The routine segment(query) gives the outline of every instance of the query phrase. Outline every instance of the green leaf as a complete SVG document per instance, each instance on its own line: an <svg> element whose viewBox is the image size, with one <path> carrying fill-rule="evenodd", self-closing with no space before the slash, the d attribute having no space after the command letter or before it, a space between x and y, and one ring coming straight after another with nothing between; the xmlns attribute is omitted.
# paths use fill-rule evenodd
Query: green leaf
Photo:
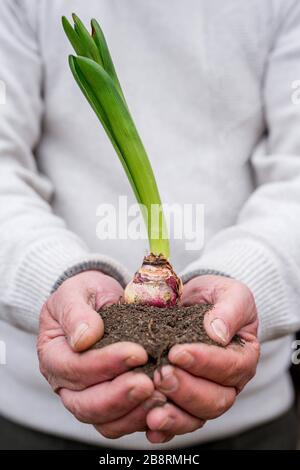
<svg viewBox="0 0 300 470"><path fill-rule="evenodd" d="M103 126L115 150L119 157L124 168L131 185L134 191L137 201L141 203L139 195L136 190L136 188L126 164L126 162L123 157L120 149L115 139L111 128L104 111L95 94L86 80L80 69L77 63L77 58L73 56L69 56L69 64L74 77L81 90L90 104Z"/></svg>
<svg viewBox="0 0 300 470"><path fill-rule="evenodd" d="M79 37L65 16L62 17L62 22L63 28L69 40L75 51L78 55L85 56L87 55L87 52Z"/></svg>
<svg viewBox="0 0 300 470"><path fill-rule="evenodd" d="M64 29L76 52L82 49L83 55L69 57L70 68L77 83L99 119L111 142L123 166L138 202L141 206L141 211L144 217L147 228L151 252L169 257L169 242L160 197L151 165L144 147L134 123L123 95L121 88L102 30L96 21L92 20L93 39L80 21L74 14L75 32L67 21L63 20ZM95 54L91 57L90 39L98 51L100 60L95 60ZM160 214L159 218L151 211L154 206ZM89 40L85 37L87 32Z"/></svg>
<svg viewBox="0 0 300 470"><path fill-rule="evenodd" d="M92 36L99 51L102 60L103 66L106 71L109 75L115 84L121 95L125 100L117 74L110 54L105 37L99 24L95 19L91 19L92 32Z"/></svg>
<svg viewBox="0 0 300 470"><path fill-rule="evenodd" d="M103 65L100 53L93 39L90 34L76 14L73 13L72 15L74 23L74 28L86 52L85 56L90 58L96 61L98 64Z"/></svg>

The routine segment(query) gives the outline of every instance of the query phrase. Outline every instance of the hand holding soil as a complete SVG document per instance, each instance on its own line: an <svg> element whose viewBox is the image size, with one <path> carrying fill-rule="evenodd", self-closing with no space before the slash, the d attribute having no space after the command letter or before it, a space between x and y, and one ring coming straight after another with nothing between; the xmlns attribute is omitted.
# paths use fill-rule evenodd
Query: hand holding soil
<svg viewBox="0 0 300 470"><path fill-rule="evenodd" d="M162 392L171 402L150 411L147 417L147 423L150 430L146 435L151 442L160 442L166 437L162 432L169 433L169 439L175 435L190 432L202 426L205 420L216 418L228 410L233 404L237 395L255 374L258 361L260 348L257 338L257 328L258 324L256 306L251 292L244 284L228 278L217 276L202 276L194 279L184 286L182 301L184 305L192 305L198 302L215 305L212 309L207 312L204 318L204 325L211 338L226 347L221 348L211 344L198 343L173 346L168 355L169 360L172 366L166 365L159 371L155 372L154 381L156 388ZM236 333L243 341L243 346L235 342L230 342Z"/></svg>
<svg viewBox="0 0 300 470"><path fill-rule="evenodd" d="M40 370L55 392L58 393L65 407L81 422L92 424L105 436L105 426L112 422L120 422L118 431L124 434L145 429L145 416L150 407L165 400L159 392L154 392L154 384L145 374L130 372L130 369L143 365L147 360L147 354L141 346L133 343L117 343L100 350L83 351L91 347L103 335L103 323L96 310L109 303L117 303L123 294L123 289L115 280L99 272L89 271L75 276L65 281L46 303L41 311L38 344L38 351ZM109 437L114 437L110 432Z"/></svg>
<svg viewBox="0 0 300 470"><path fill-rule="evenodd" d="M259 347L256 338L257 321L255 305L250 292L243 284L223 277L207 276L195 278L184 287L182 300L184 305L200 303L215 305L205 315L204 324L212 339L205 333L200 315L199 324L202 340L211 344L197 343L174 345L169 352L168 359L172 365L166 365L154 373L154 382L143 373L129 370L143 367L149 359L143 347L132 342L120 342L108 345L101 349L84 350L92 346L103 334L103 321L95 311L105 305L118 302L123 292L122 287L114 280L98 272L91 271L76 276L64 282L43 308L41 316L38 348L41 370L55 392L59 394L64 405L82 422L93 424L100 433L109 438L114 438L137 431L145 431L149 440L155 443L167 441L175 435L190 432L204 425L205 420L215 418L224 412L233 404L236 394L254 375L259 353ZM237 341L224 348L215 345L218 341L225 346L237 332L244 342L242 347ZM216 318L223 320L227 329L214 328Z"/></svg>
<svg viewBox="0 0 300 470"><path fill-rule="evenodd" d="M105 323L104 336L94 347L104 347L117 341L130 340L140 343L148 352L148 361L146 365L138 368L154 379L156 390L160 391L168 402L152 409L146 417L148 439L154 443L165 442L175 435L191 432L203 426L206 420L218 417L232 406L237 395L254 375L259 356L259 345L256 338L257 328L257 314L253 297L249 289L241 283L231 279L219 276L202 276L192 280L183 287L182 306L167 309L129 305L113 305L100 311ZM118 423L113 423L105 428L114 435L118 435Z"/></svg>

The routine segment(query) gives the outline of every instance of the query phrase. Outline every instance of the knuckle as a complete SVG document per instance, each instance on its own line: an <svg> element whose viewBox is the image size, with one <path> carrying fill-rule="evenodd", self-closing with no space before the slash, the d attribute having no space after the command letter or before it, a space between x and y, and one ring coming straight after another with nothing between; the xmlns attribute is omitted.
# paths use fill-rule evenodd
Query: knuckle
<svg viewBox="0 0 300 470"><path fill-rule="evenodd" d="M50 310L48 304L48 300L42 307L40 312L39 319L39 330L38 343L44 342L44 331L48 330L47 329L47 321L51 315Z"/></svg>
<svg viewBox="0 0 300 470"><path fill-rule="evenodd" d="M230 378L229 385L234 384L237 382L239 382L240 378L244 376L245 372L245 364L243 364L241 360L237 357L230 368Z"/></svg>
<svg viewBox="0 0 300 470"><path fill-rule="evenodd" d="M223 386L222 388L214 398L214 399L206 408L212 410L204 417L208 419L213 419L217 418L226 412L233 404L235 400L236 393L235 389L232 389L232 393L227 389Z"/></svg>
<svg viewBox="0 0 300 470"><path fill-rule="evenodd" d="M44 378L48 381L49 374L47 369L44 364L43 361L40 360L39 364L39 368L40 372Z"/></svg>
<svg viewBox="0 0 300 470"><path fill-rule="evenodd" d="M248 382L255 376L259 357L260 351L260 346L258 342L254 342L252 346L252 350L251 359L250 357L246 364L244 364L239 367L235 378L235 383L230 384L237 387L241 391Z"/></svg>
<svg viewBox="0 0 300 470"><path fill-rule="evenodd" d="M44 348L40 347L39 349L38 347L39 370L41 374L46 380L55 392L59 387L59 385L58 380L56 375L52 370L48 363Z"/></svg>
<svg viewBox="0 0 300 470"><path fill-rule="evenodd" d="M58 379L57 381L57 377L52 374L47 373L47 380L52 389L55 393L60 389L60 385Z"/></svg>
<svg viewBox="0 0 300 470"><path fill-rule="evenodd" d="M255 368L256 366L260 356L260 345L258 341L254 341L252 344L253 352L254 350L255 364Z"/></svg>
<svg viewBox="0 0 300 470"><path fill-rule="evenodd" d="M256 309L256 304L253 292L244 284L242 284L243 288L243 296L245 300L245 305L247 305L247 308L250 313L251 313L253 318L256 317L257 314Z"/></svg>
<svg viewBox="0 0 300 470"><path fill-rule="evenodd" d="M244 383L243 385L244 385L254 377L256 373L256 363L254 366L254 363L248 372L247 377L247 378Z"/></svg>
<svg viewBox="0 0 300 470"><path fill-rule="evenodd" d="M50 361L44 349L45 348L39 348L38 352L39 364L39 368L40 372L54 390L57 390L59 384L62 384L70 390L75 391L81 391L85 389L86 385L80 372L71 361L63 361L59 358Z"/></svg>
<svg viewBox="0 0 300 470"><path fill-rule="evenodd" d="M218 417L225 413L228 409L232 405L234 400L233 400L229 397L227 393L220 393L218 398L215 402L214 408L215 406L214 414L214 418Z"/></svg>
<svg viewBox="0 0 300 470"><path fill-rule="evenodd" d="M70 362L68 368L67 366L64 370L66 371L63 375L66 381L70 383L73 390L79 390L77 391L84 389L84 384L81 377L80 373L72 363Z"/></svg>
<svg viewBox="0 0 300 470"><path fill-rule="evenodd" d="M221 383L225 386L231 386L236 385L237 382L239 382L241 376L244 375L244 369L239 358L236 356L228 365L225 371L224 372L224 381Z"/></svg>
<svg viewBox="0 0 300 470"><path fill-rule="evenodd" d="M245 291L245 295L247 296L249 304L255 305L255 300L253 292L245 285L244 284Z"/></svg>
<svg viewBox="0 0 300 470"><path fill-rule="evenodd" d="M249 372L248 376L249 374L249 380L253 378L255 376L257 367L257 361L255 361L250 368Z"/></svg>
<svg viewBox="0 0 300 470"><path fill-rule="evenodd" d="M64 330L67 330L70 322L70 320L72 317L72 313L75 307L76 307L74 303L75 302L70 301L65 303L62 309L61 320L61 325Z"/></svg>
<svg viewBox="0 0 300 470"><path fill-rule="evenodd" d="M211 295L211 289L207 287L204 287L196 283L192 286L191 285L191 290L190 292L191 296L196 297L207 299L207 301L210 299Z"/></svg>
<svg viewBox="0 0 300 470"><path fill-rule="evenodd" d="M45 303L44 303L41 309L40 316L40 323L42 323L47 315L49 314L49 300Z"/></svg>
<svg viewBox="0 0 300 470"><path fill-rule="evenodd" d="M84 390L86 386L83 379L82 372L78 367L78 364L71 360L68 360L63 362L60 361L57 365L57 370L59 370L59 375L64 378L64 382L67 382L70 389L76 391Z"/></svg>
<svg viewBox="0 0 300 470"><path fill-rule="evenodd" d="M253 293L245 283L239 281L235 281L234 287L235 289L236 295L243 298L246 304L252 306L255 304L254 297Z"/></svg>
<svg viewBox="0 0 300 470"><path fill-rule="evenodd" d="M48 316L49 314L51 317L51 313L55 307L55 304L58 297L58 293L56 292L49 297L43 305L42 308L41 313L41 317L44 318Z"/></svg>
<svg viewBox="0 0 300 470"><path fill-rule="evenodd" d="M49 373L49 369L47 365L47 361L45 356L45 352L44 348L42 344L38 342L37 348L37 352L39 364L39 368L40 372L44 378L48 381Z"/></svg>
<svg viewBox="0 0 300 470"><path fill-rule="evenodd" d="M64 405L76 418L79 421L86 424L91 424L91 420L89 416L88 417L89 413L87 413L85 408L82 403L82 400L77 396L75 391L75 394L71 395L73 397L63 401Z"/></svg>

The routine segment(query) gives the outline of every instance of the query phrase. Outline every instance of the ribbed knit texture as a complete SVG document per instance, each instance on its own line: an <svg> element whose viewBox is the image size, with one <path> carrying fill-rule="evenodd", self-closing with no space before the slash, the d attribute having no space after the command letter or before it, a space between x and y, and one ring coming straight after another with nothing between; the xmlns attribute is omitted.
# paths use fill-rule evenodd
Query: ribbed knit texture
<svg viewBox="0 0 300 470"><path fill-rule="evenodd" d="M38 243L24 254L15 273L15 282L13 286L6 286L6 288L2 293L2 303L10 307L8 311L10 316L8 320L13 322L20 327L31 332L37 332L38 324L38 315L35 313L40 310L47 297L66 279L74 275L74 269L77 273L91 269L100 271L113 277L125 287L129 279L129 274L121 265L108 256L89 253L84 243L79 241L78 238L70 234L67 239L62 237L57 239L53 238Z"/></svg>
<svg viewBox="0 0 300 470"><path fill-rule="evenodd" d="M182 283L185 284L196 277L201 276L208 276L206 275L215 276L219 276L231 278L231 276L223 272L216 269L204 268L197 268L199 269L195 269L192 271L188 271L182 274L181 277Z"/></svg>

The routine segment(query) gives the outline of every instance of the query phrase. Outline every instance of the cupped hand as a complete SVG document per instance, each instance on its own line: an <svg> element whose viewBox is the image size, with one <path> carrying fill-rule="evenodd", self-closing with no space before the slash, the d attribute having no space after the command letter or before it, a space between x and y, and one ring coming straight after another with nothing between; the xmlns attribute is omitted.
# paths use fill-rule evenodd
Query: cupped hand
<svg viewBox="0 0 300 470"><path fill-rule="evenodd" d="M200 343L176 345L169 351L169 359L172 365L164 366L161 371L156 371L154 381L156 388L167 397L170 402L159 408L151 410L146 418L149 429L147 436L151 442L162 442L166 440L166 434L170 440L174 435L190 432L203 426L206 420L216 418L228 410L233 404L237 395L255 374L259 356L259 343L257 339L258 318L254 298L247 286L242 283L226 277L209 275L194 278L184 286L182 301L183 305L191 305L197 303L210 303L215 306L205 315L204 326L209 336L224 347L209 345ZM237 333L243 341L243 345L230 341Z"/></svg>
<svg viewBox="0 0 300 470"><path fill-rule="evenodd" d="M38 341L38 353L41 372L57 394L58 393L65 407L81 422L93 424L100 433L107 437L115 438L125 434L146 429L146 415L151 407L166 402L165 397L159 392L154 390L153 382L144 374L129 370L147 362L147 352L139 345L128 342L113 344L102 349L88 350L103 334L103 322L97 310L105 305L118 302L123 293L121 285L115 279L96 271L89 271L75 276L65 281L44 305L41 314Z"/></svg>

